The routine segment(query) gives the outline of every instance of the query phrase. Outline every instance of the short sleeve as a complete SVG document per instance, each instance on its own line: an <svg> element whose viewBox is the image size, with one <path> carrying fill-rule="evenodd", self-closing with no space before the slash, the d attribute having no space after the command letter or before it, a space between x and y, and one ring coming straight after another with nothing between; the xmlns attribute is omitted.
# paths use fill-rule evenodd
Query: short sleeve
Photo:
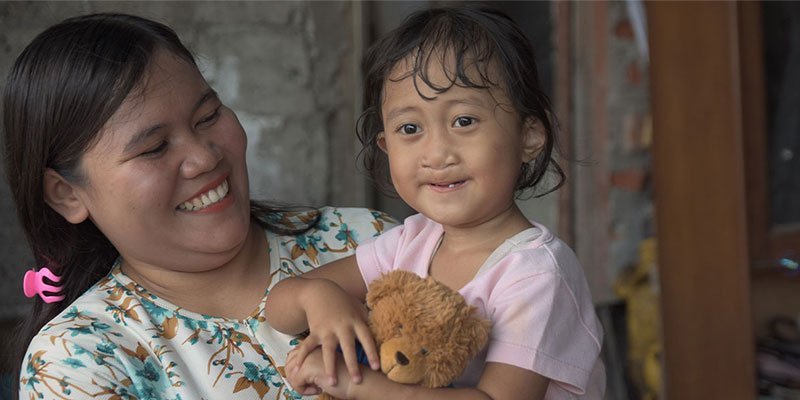
<svg viewBox="0 0 800 400"><path fill-rule="evenodd" d="M557 271L543 271L520 280L499 284L491 301L493 329L486 359L487 362L501 362L530 370L547 377L568 391L579 395L584 393L599 355L601 335L593 309L587 311L577 302L574 291Z"/></svg>
<svg viewBox="0 0 800 400"><path fill-rule="evenodd" d="M434 222L421 214L415 214L405 219L402 225L389 230L377 238L361 243L356 251L357 263L367 286L374 280L391 271L399 269L410 271L420 276L426 276L430 259L443 232L441 225Z"/></svg>
<svg viewBox="0 0 800 400"><path fill-rule="evenodd" d="M393 269L397 255L398 245L403 235L404 227L401 225L389 230L381 236L362 242L356 250L356 259L363 278L367 285Z"/></svg>

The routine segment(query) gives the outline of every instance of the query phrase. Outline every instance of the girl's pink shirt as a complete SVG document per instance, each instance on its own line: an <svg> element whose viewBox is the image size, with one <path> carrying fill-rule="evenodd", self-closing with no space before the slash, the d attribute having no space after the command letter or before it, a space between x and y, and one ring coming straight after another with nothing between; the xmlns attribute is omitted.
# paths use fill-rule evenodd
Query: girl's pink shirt
<svg viewBox="0 0 800 400"><path fill-rule="evenodd" d="M552 380L544 399L602 399L605 389L605 371L600 355L603 334L582 269L571 249L540 224L531 221L534 226L508 239L492 253L472 280L459 290L469 304L476 306L480 314L492 322L492 330L488 344L469 364L463 376L456 382L456 386L476 386L486 362L500 362L533 371ZM443 232L441 225L418 213L406 219L404 223L371 240L362 242L356 250L358 265L366 284L395 269L406 269L424 277L428 275L428 266Z"/></svg>

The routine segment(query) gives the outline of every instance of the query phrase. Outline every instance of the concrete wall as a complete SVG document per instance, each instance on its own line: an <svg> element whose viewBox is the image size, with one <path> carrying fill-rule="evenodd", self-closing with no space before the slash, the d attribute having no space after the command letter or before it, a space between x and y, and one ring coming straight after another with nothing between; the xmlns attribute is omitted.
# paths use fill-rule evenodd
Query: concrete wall
<svg viewBox="0 0 800 400"><path fill-rule="evenodd" d="M402 218L412 212L400 201L393 201L374 195L355 161L358 147L353 128L359 102L360 71L358 66L362 49L375 36L395 27L410 11L440 2L424 0L411 2L292 1L288 2L160 2L0 2L0 90L15 55L42 29L69 16L100 11L128 12L156 19L172 26L197 55L203 73L241 120L249 136L248 160L253 197L319 206L328 204L379 207ZM652 191L649 185L650 153L649 93L646 54L640 54L637 45L641 39L624 2L572 3L569 77L570 109L558 118L572 127L561 134L569 135L574 148L569 151L571 172L568 181L573 198L561 202L556 194L520 202L523 212L569 239L583 263L596 302L614 301L613 282L619 270L635 261L637 244L652 233ZM19 289L21 277L32 261L17 224L7 186L0 183L0 266L0 320L18 315L28 303ZM558 28L547 24L547 3L498 2L522 24L534 43L546 87L553 85L550 72L555 54L548 32ZM559 231L559 214L570 213L573 234Z"/></svg>
<svg viewBox="0 0 800 400"><path fill-rule="evenodd" d="M359 206L367 205L363 175L355 170L356 142L353 127L356 107L358 46L360 34L360 3L340 2L113 2L77 1L73 2L0 2L0 90L13 61L27 43L44 28L67 17L92 12L125 12L156 19L174 28L190 49L196 53L203 73L228 106L235 110L249 137L248 158L252 196L256 198L316 206L331 204ZM0 279L0 320L21 315L30 303L22 294L21 285L23 272L31 267L32 258L18 225L7 185L3 182L0 186Z"/></svg>

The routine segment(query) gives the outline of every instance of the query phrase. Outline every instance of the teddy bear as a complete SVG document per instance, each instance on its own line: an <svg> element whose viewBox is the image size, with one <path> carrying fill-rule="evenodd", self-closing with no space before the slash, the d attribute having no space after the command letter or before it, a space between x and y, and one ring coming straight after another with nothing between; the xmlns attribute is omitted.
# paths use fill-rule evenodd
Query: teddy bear
<svg viewBox="0 0 800 400"><path fill-rule="evenodd" d="M487 342L490 330L490 322L478 316L475 307L468 305L461 294L430 277L422 278L412 272L399 270L389 273L369 284L366 301L369 312L368 323L379 351L381 370L391 380L406 384L416 384L431 388L447 386L462 375L469 361ZM330 400L335 398L324 393L318 399Z"/></svg>

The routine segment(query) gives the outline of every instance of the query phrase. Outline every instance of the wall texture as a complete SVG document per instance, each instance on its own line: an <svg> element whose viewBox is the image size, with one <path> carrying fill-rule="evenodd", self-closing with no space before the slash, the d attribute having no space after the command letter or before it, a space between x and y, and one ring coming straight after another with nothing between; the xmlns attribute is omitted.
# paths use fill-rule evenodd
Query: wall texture
<svg viewBox="0 0 800 400"><path fill-rule="evenodd" d="M0 2L0 90L14 58L31 39L44 28L67 17L92 12L128 12L159 20L173 27L198 57L202 72L240 119L249 137L248 160L253 197L317 206L329 204L377 207L403 217L412 211L402 205L373 195L355 160L358 147L353 128L359 104L361 47L369 44L370 36L387 32L412 10L439 2L423 0L410 2L307 1L223 2L178 1L136 2L71 1L67 2ZM560 134L571 136L569 198L561 202L555 194L519 202L525 213L568 239L584 265L596 303L614 301L613 282L619 270L635 261L638 242L652 234L652 191L649 184L650 150L649 93L646 54L639 53L637 43L642 39L624 2L571 3L568 90L571 95L569 110L558 117L570 128ZM19 289L23 273L32 261L17 223L7 185L0 184L0 303L0 320L20 315L28 303ZM498 1L496 5L506 8L527 30L537 48L544 80L550 81L548 63L554 63L548 31L558 28L547 23L549 5ZM559 231L559 213L570 215L573 234Z"/></svg>
<svg viewBox="0 0 800 400"><path fill-rule="evenodd" d="M254 198L317 206L329 204L363 206L366 198L363 175L355 169L356 142L353 130L358 79L355 60L360 57L353 44L360 42L360 4L347 2L193 2L111 2L89 1L59 2L13 2L0 2L0 90L13 61L27 43L41 30L67 17L91 12L125 12L156 19L174 28L190 49L196 53L202 71L211 85L219 92L224 102L236 112L248 135L249 144L247 156L250 171L251 191ZM0 320L15 317L24 312L28 303L21 290L22 276L33 262L17 222L8 187L4 180L0 187Z"/></svg>

